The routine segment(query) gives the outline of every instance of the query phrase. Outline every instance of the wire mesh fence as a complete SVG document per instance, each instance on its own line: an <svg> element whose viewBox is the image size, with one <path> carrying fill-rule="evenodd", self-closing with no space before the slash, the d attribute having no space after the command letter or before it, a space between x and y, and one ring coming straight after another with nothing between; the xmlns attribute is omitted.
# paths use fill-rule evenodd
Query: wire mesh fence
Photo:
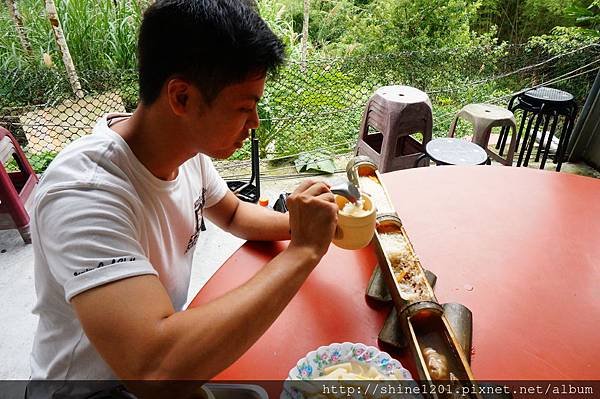
<svg viewBox="0 0 600 399"><path fill-rule="evenodd" d="M322 150L337 154L351 151L356 142L363 109L372 93L381 86L399 84L417 87L430 95L434 111L434 137L444 136L455 113L465 104L477 102L488 102L504 106L515 92L540 85L548 85L571 92L581 105L600 66L600 45L592 44L553 55L540 48L501 45L490 47L435 50L311 60L306 63L291 61L269 80L258 108L262 126L257 130L261 159L278 162L307 151ZM90 133L95 122L102 114L109 112L132 112L138 101L137 75L135 70L105 71L78 71L86 97L77 100L73 97L66 75L56 68L25 71L3 71L4 78L0 81L0 123L16 135L35 169L42 172L51 159L74 139ZM240 165L247 165L250 151L248 144L234 155L235 163L219 163L219 168L226 173L239 174ZM468 134L467 130L458 132L458 136Z"/></svg>

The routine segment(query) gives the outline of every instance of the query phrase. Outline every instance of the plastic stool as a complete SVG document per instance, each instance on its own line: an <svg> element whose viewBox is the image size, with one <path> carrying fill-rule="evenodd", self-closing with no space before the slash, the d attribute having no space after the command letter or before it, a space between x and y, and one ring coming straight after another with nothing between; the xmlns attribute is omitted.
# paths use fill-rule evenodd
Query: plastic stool
<svg viewBox="0 0 600 399"><path fill-rule="evenodd" d="M368 101L363 116L355 155L365 155L371 158L381 172L386 172L401 169L412 168L416 159L425 152L425 146L432 138L432 106L427 94L415 88L407 86L386 86L378 89ZM421 142L410 136L417 133L423 134ZM374 128L377 132L369 132L370 128Z"/></svg>
<svg viewBox="0 0 600 399"><path fill-rule="evenodd" d="M472 142L456 138L440 138L430 141L426 146L426 153L420 156L415 163L415 167L423 166L422 160L428 158L427 165L431 159L439 166L448 165L463 166L482 165L490 163L487 153L478 145Z"/></svg>
<svg viewBox="0 0 600 399"><path fill-rule="evenodd" d="M523 138L521 145L517 143L517 149L520 145L519 155L516 166L527 166L535 146L535 142L539 139L535 161L539 162L541 157L540 169L544 169L548 157L551 151L554 135L561 131L553 161L556 165L556 171L560 171L575 123L578 108L573 95L564 91L548 87L540 87L520 92L511 98L508 108L515 113L522 111L521 121L517 141ZM502 153L504 149L506 137L504 129L498 140L496 147ZM524 129L526 121L528 126Z"/></svg>
<svg viewBox="0 0 600 399"><path fill-rule="evenodd" d="M25 156L17 141L8 130L0 127L0 230L17 229L25 243L31 243L29 224L30 218L25 208L25 204L33 192L34 188L38 181L38 178ZM19 170L18 172L7 172L5 164L13 158Z"/></svg>
<svg viewBox="0 0 600 399"><path fill-rule="evenodd" d="M512 112L506 109L490 104L468 104L459 111L452 122L449 131L448 137L454 137L455 129L459 118L469 121L473 126L473 133L472 142L478 145L484 149L490 158L506 166L512 166L517 143L516 124L514 116ZM512 135L506 158L504 158L490 150L488 146L491 133L493 127L500 127L512 130Z"/></svg>

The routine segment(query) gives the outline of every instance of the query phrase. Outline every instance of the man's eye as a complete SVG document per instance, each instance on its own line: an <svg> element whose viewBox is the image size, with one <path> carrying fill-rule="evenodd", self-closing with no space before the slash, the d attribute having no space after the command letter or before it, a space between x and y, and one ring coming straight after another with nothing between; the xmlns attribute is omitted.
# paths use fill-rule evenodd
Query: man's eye
<svg viewBox="0 0 600 399"><path fill-rule="evenodd" d="M251 108L241 108L240 110L241 112L248 113L253 112L253 109Z"/></svg>

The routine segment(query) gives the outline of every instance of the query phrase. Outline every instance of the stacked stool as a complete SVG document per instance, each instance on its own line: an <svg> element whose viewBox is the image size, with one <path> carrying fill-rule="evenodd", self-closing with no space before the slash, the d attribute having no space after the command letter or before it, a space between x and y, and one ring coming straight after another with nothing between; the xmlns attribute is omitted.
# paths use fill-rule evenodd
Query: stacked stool
<svg viewBox="0 0 600 399"><path fill-rule="evenodd" d="M25 208L25 204L30 197L38 180L36 175L15 138L5 129L0 126L0 230L17 229L25 243L31 243L29 224L30 218ZM11 159L15 161L16 165L19 170L14 172L8 172L5 166Z"/></svg>
<svg viewBox="0 0 600 399"><path fill-rule="evenodd" d="M427 143L426 148L426 153L420 156L415 163L414 167L425 166L429 166L429 160L433 160L437 166L449 165L460 166L479 165L483 165L489 162L488 154L479 146L474 143L465 140L454 138L438 138ZM429 159L425 165L421 162L425 159Z"/></svg>
<svg viewBox="0 0 600 399"><path fill-rule="evenodd" d="M472 142L482 147L490 158L504 165L511 166L513 162L517 142L516 137L516 125L513 113L506 109L490 104L469 104L462 108L457 114L451 124L449 131L449 137L454 137L456 127L459 119L463 119L471 123L473 127L473 131ZM508 135L509 130L513 132L506 158L491 151L488 146L491 133L493 127L501 127L503 132Z"/></svg>
<svg viewBox="0 0 600 399"><path fill-rule="evenodd" d="M355 155L367 155L378 167L381 172L385 172L413 167L415 162L425 151L425 146L432 138L432 106L427 94L415 88L407 86L386 86L378 89L369 100L364 111ZM420 142L411 136L420 132L423 138ZM372 128L376 132L370 132Z"/></svg>
<svg viewBox="0 0 600 399"><path fill-rule="evenodd" d="M521 121L517 136L517 150L519 154L517 166L528 166L537 138L539 142L534 161L539 162L541 157L540 169L544 169L548 157L552 148L553 138L559 126L560 134L553 160L556 165L556 171L560 171L563 162L574 125L577 112L577 106L572 95L567 92L547 87L541 87L519 93L510 100L508 107L514 114L518 111L522 112ZM503 130L498 140L496 147L503 154L507 138L507 131Z"/></svg>

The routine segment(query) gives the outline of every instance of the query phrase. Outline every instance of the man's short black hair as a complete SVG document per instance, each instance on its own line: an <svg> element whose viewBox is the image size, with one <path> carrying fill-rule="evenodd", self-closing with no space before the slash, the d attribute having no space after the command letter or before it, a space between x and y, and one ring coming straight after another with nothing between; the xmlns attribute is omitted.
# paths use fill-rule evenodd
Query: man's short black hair
<svg viewBox="0 0 600 399"><path fill-rule="evenodd" d="M198 87L206 101L210 103L225 86L241 82L252 76L262 75L275 70L284 62L284 46L258 14L251 0L158 0L148 8L144 15L139 34L138 47L140 98L143 104L150 105L159 97L163 85L169 78L177 76L188 80Z"/></svg>

